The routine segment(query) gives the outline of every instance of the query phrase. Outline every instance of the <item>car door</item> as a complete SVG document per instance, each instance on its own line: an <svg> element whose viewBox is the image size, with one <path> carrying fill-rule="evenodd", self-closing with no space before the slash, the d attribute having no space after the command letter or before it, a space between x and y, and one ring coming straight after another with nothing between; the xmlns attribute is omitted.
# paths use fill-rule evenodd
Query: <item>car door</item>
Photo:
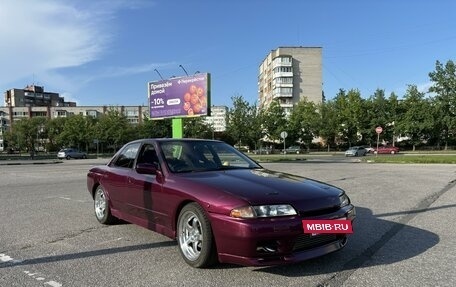
<svg viewBox="0 0 456 287"><path fill-rule="evenodd" d="M128 145L120 151L114 160L109 164L109 168L102 182L103 185L108 192L114 209L118 209L127 220L137 212L131 208L128 204L130 194L129 189L130 189L128 180L133 170L136 157L140 147L140 143L133 143Z"/></svg>
<svg viewBox="0 0 456 287"><path fill-rule="evenodd" d="M132 169L127 179L128 187L128 195L126 198L129 209L134 211L134 215L141 223L141 225L153 230L157 230L157 226L163 226L164 222L164 218L168 217L167 213L162 209L166 204L165 196L162 191L162 178L160 162L155 148L152 143L144 143L139 152L136 164L141 163L154 164L158 170L157 174L140 174L135 171L135 169Z"/></svg>

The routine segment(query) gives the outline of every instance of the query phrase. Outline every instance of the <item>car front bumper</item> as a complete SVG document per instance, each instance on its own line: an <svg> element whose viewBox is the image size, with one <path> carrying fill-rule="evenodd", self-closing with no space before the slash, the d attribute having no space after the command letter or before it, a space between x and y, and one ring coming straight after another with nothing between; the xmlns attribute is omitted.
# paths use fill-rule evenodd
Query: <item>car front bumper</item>
<svg viewBox="0 0 456 287"><path fill-rule="evenodd" d="M320 216L308 218L303 218L298 216L277 218L253 219L246 220L233 218L217 214L211 214L211 221L216 243L219 261L223 263L230 263L248 266L267 266L298 262L321 256L339 250L344 247L347 241L347 234L324 234L318 235L304 234L302 223L302 219L330 219L345 218L353 222L356 216L356 211L352 204L338 210L338 211Z"/></svg>

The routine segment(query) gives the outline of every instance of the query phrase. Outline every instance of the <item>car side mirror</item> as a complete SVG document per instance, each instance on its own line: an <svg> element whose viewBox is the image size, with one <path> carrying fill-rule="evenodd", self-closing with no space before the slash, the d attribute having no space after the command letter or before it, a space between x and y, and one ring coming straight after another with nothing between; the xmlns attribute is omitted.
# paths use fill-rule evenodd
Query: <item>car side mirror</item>
<svg viewBox="0 0 456 287"><path fill-rule="evenodd" d="M158 169L156 165L155 164L145 163L141 163L137 164L135 169L137 173L142 174L148 174L153 175L157 174Z"/></svg>

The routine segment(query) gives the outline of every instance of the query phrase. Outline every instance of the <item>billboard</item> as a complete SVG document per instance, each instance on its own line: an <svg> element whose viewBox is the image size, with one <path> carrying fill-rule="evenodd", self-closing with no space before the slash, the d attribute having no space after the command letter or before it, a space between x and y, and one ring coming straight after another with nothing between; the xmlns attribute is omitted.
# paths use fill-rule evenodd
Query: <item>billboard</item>
<svg viewBox="0 0 456 287"><path fill-rule="evenodd" d="M198 74L190 76L176 78L148 83L148 92L150 115L151 119L174 118L200 116L208 115L208 110L210 106L210 74Z"/></svg>

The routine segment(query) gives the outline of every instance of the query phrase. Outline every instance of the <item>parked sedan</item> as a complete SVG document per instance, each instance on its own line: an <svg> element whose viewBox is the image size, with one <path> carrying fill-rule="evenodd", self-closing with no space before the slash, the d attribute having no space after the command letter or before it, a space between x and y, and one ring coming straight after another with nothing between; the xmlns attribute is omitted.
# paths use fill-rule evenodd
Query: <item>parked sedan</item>
<svg viewBox="0 0 456 287"><path fill-rule="evenodd" d="M345 150L345 155L346 157L351 156L364 156L366 155L368 151L364 147L360 146L352 146L354 147L350 147L346 152Z"/></svg>
<svg viewBox="0 0 456 287"><path fill-rule="evenodd" d="M304 153L303 148L302 150L300 146L291 146L287 148L286 147L285 152L287 154L297 154Z"/></svg>
<svg viewBox="0 0 456 287"><path fill-rule="evenodd" d="M398 147L390 146L379 146L377 150L377 147L374 152L374 153L379 154L395 154L399 152L399 148Z"/></svg>
<svg viewBox="0 0 456 287"><path fill-rule="evenodd" d="M66 160L73 159L83 159L87 158L87 154L76 149L72 148L64 148L66 149L62 149L58 152L57 157L60 159L68 159Z"/></svg>
<svg viewBox="0 0 456 287"><path fill-rule="evenodd" d="M87 176L88 191L94 200L95 217L101 224L110 224L120 219L133 223L177 240L179 251L185 262L194 267L206 267L218 262L244 265L263 266L297 262L324 255L342 249L347 244L348 229L340 228L342 223L351 229L355 214L355 209L346 193L340 188L310 179L265 169L238 150L222 141L189 139L144 139L128 143L114 155L108 164L91 168Z"/></svg>

